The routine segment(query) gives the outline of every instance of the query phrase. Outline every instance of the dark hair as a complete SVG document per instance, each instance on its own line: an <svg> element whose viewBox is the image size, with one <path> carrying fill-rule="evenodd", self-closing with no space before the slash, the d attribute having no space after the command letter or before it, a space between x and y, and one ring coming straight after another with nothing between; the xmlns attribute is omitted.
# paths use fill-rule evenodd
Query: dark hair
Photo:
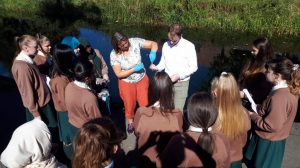
<svg viewBox="0 0 300 168"><path fill-rule="evenodd" d="M119 146L121 142L125 137L123 133L116 127L114 123L111 119L106 117L97 118L85 123L79 131L75 138L76 150L72 163L72 168L101 168L105 167L112 158L114 154L114 146L117 145Z"/></svg>
<svg viewBox="0 0 300 168"><path fill-rule="evenodd" d="M256 56L251 58L243 69L240 75L239 79L239 83L241 83L250 75L254 73L258 70L264 68L266 62L270 61L270 60L275 58L275 55L270 42L267 38L263 37L261 38L259 38L253 41L253 46L259 50L257 55Z"/></svg>
<svg viewBox="0 0 300 168"><path fill-rule="evenodd" d="M181 36L183 32L182 31L182 26L180 24L174 23L170 25L168 29L168 31L172 36L176 35Z"/></svg>
<svg viewBox="0 0 300 168"><path fill-rule="evenodd" d="M172 111L174 108L174 101L173 84L170 78L167 73L163 72L157 72L155 74L150 81L148 89L148 103L147 107L149 107L156 103L155 102L159 101L160 103L160 111L162 115L164 115L163 112L172 112Z"/></svg>
<svg viewBox="0 0 300 168"><path fill-rule="evenodd" d="M284 80L286 80L288 86L292 94L299 96L300 94L300 75L299 71L300 68L297 68L294 70L293 71L294 65L289 59L280 57L282 58L276 58L268 62L265 67L266 69L270 68L273 72L275 74L281 74L281 78Z"/></svg>
<svg viewBox="0 0 300 168"><path fill-rule="evenodd" d="M207 152L211 155L213 154L214 147L215 145L213 137L208 131L207 129L213 125L217 119L218 113L217 107L214 98L209 94L204 92L200 92L193 95L191 97L188 101L187 109L188 115L188 120L190 124L191 125L195 127L202 128L203 130L197 142L198 146Z"/></svg>
<svg viewBox="0 0 300 168"><path fill-rule="evenodd" d="M94 66L90 61L84 60L80 62L75 66L75 78L77 81L84 82L84 81L86 77L90 77L90 78L94 76Z"/></svg>
<svg viewBox="0 0 300 168"><path fill-rule="evenodd" d="M128 38L125 33L119 32L118 31L114 33L112 37L111 44L114 50L117 54L121 54L121 49L117 46L119 45L121 41L125 41L129 39ZM129 41L128 40L129 46L130 48L130 44L131 45Z"/></svg>
<svg viewBox="0 0 300 168"><path fill-rule="evenodd" d="M72 61L73 59L72 49L68 46L64 44L58 44L54 47L53 54L53 58L52 56L53 62L53 63L50 69L50 77L53 78L57 75L59 76L63 75L67 77L69 80L73 80L74 76L74 70Z"/></svg>
<svg viewBox="0 0 300 168"><path fill-rule="evenodd" d="M42 45L44 43L47 41L51 42L50 41L49 38L45 36L40 33L37 33L36 35L36 39L39 47L40 47L42 52L46 55L46 52L43 50Z"/></svg>

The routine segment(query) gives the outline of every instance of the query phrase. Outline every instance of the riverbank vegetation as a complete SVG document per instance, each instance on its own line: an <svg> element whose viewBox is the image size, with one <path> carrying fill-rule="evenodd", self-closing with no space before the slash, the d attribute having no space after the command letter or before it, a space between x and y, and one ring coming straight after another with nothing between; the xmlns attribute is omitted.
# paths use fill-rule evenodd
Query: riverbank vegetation
<svg viewBox="0 0 300 168"><path fill-rule="evenodd" d="M8 1L4 0L0 0L0 9L18 12L37 12L46 11L49 13L60 13L77 16L78 11L86 17L116 22L131 23L142 23L158 25L168 25L174 22L180 23L187 27L202 27L214 29L222 29L246 32L265 33L270 36L275 35L283 35L300 36L300 0L262 0L258 1L248 0L163 0L58 0L50 2L46 0L33 1L27 0L12 0ZM75 10L68 10L70 8ZM84 13L82 10L86 10Z"/></svg>

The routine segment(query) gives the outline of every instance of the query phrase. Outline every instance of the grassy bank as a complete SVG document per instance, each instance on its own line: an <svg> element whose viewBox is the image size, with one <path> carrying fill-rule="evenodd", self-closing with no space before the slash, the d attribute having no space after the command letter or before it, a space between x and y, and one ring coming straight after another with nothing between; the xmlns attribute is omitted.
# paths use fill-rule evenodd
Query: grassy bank
<svg viewBox="0 0 300 168"><path fill-rule="evenodd" d="M178 22L188 27L209 27L213 29L217 29L236 30L244 32L266 33L270 35L276 34L279 35L287 35L300 36L300 0L262 0L258 1L250 0L166 0L56 0L56 2L49 2L46 0L33 1L27 0L12 0L8 1L4 0L0 0L0 8L13 11L26 12L36 12L41 10L45 11L50 9L47 5L52 5L61 6L61 8L55 8L64 10L73 7L75 13L79 11L88 9L88 11L84 12L87 17L97 18L111 21L115 21L129 23L146 23L162 25L168 25L174 22ZM94 11L98 10L98 14Z"/></svg>

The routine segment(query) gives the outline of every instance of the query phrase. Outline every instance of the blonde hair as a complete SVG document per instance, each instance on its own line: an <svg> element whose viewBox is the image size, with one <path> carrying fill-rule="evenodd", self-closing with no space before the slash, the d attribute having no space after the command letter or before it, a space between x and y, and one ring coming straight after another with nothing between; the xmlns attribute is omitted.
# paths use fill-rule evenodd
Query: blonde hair
<svg viewBox="0 0 300 168"><path fill-rule="evenodd" d="M14 40L15 47L16 51L15 53L15 57L20 53L23 47L24 46L28 46L30 42L35 41L37 40L32 36L28 35L24 35L21 37L15 37Z"/></svg>
<svg viewBox="0 0 300 168"><path fill-rule="evenodd" d="M247 113L245 112L241 102L238 85L235 79L231 73L223 73L219 78L214 79L212 83L212 87L216 87L217 91L217 95L216 102L218 108L219 114L215 126L214 124L214 129L215 129L224 133L226 137L230 140L235 138L244 133L245 131L245 123L249 121L245 120L247 119Z"/></svg>

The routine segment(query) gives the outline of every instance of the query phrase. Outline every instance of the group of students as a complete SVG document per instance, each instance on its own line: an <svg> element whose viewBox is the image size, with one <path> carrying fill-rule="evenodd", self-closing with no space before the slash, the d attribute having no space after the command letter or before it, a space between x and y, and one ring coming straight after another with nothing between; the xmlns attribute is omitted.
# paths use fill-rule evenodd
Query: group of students
<svg viewBox="0 0 300 168"><path fill-rule="evenodd" d="M254 41L252 51L253 56L241 72L238 83L230 72L224 72L211 82L211 93L200 92L193 95L189 98L187 106L187 122L184 117L181 109L175 108L174 97L174 83L171 77L165 72L158 72L148 81L140 56L140 48L146 48L151 49L150 60L152 64L156 57L157 46L155 42L137 38L129 38L124 34L116 31L112 38L111 64L115 73L119 80L120 95L124 101L125 105L126 116L129 120L128 133L134 133L138 138L138 148L140 155L140 167L207 167L242 168L242 158L248 158L255 167L280 167L282 162L286 140L297 112L300 80L300 69L286 58L275 58L271 45L267 38L260 38ZM55 46L52 57L48 57L50 50L50 40L42 35L38 34L37 38L27 35L15 39L17 51L12 68L12 72L18 86L26 112L27 122L15 130L11 140L1 156L1 162L8 167L33 167L37 165L44 167L63 167L51 153L55 153L55 149L51 143L51 138L58 126L60 142L63 142L65 154L72 160L72 167L114 167L113 155L117 152L124 135L109 118L103 117L99 109L98 98L102 96L102 92L93 90L99 85L105 84L109 79L107 73L107 67L99 51L92 48L85 38L78 41L75 37L68 36L63 39L61 44ZM242 90L247 88L256 104L257 114L249 106L249 102ZM46 74L50 79L50 89L47 85ZM137 99L139 106L133 119Z"/></svg>

